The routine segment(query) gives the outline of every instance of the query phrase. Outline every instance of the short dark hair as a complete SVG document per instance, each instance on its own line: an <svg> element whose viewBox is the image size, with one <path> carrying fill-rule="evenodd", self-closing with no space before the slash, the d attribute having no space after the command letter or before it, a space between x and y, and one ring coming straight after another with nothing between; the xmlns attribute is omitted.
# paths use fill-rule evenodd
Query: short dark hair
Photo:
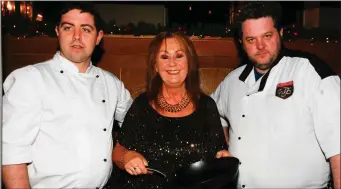
<svg viewBox="0 0 341 189"><path fill-rule="evenodd" d="M62 16L72 10L76 9L81 11L81 13L88 13L94 16L94 22L96 29L97 33L98 32L101 30L103 30L103 21L98 11L95 10L92 3L82 2L71 2L69 3L65 3L62 8L60 12L60 16L59 16L57 21L56 26L59 26Z"/></svg>
<svg viewBox="0 0 341 189"><path fill-rule="evenodd" d="M247 3L242 7L240 12L236 14L234 28L235 26L235 32L236 36L240 39L242 38L242 26L243 22L249 19L256 19L266 17L271 17L274 22L274 26L279 32L282 26L281 24L282 10L281 5L277 2L264 2L252 1L254 2L249 2Z"/></svg>
<svg viewBox="0 0 341 189"><path fill-rule="evenodd" d="M179 44L186 55L188 63L188 74L185 80L185 86L188 93L195 107L197 103L201 93L199 77L198 64L198 57L193 43L190 38L183 33L179 31L174 32L166 31L167 32L162 32L156 35L150 43L148 50L147 63L147 70L146 93L149 100L152 101L156 100L157 96L161 89L163 81L160 76L155 70L155 66L157 58L158 52L159 52L163 42L168 39L175 38Z"/></svg>

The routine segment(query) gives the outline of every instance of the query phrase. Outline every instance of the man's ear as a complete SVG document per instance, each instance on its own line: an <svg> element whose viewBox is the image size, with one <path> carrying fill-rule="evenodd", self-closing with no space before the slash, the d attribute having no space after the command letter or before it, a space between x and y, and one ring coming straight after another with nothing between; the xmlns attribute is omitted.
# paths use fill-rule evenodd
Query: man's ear
<svg viewBox="0 0 341 189"><path fill-rule="evenodd" d="M59 36L59 32L58 27L57 25L55 28L56 35Z"/></svg>
<svg viewBox="0 0 341 189"><path fill-rule="evenodd" d="M96 41L96 45L98 45L103 37L104 33L103 30L100 30L98 33L98 35Z"/></svg>
<svg viewBox="0 0 341 189"><path fill-rule="evenodd" d="M283 28L281 28L279 33L281 38L283 38Z"/></svg>

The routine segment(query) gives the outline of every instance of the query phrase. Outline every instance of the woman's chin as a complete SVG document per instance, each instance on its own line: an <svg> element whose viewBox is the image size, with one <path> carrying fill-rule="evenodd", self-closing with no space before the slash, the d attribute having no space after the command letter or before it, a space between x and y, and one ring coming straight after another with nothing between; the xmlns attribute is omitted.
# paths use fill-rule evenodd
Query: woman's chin
<svg viewBox="0 0 341 189"><path fill-rule="evenodd" d="M184 86L184 82L182 81L166 81L168 82L164 82L164 86L171 88L180 88Z"/></svg>

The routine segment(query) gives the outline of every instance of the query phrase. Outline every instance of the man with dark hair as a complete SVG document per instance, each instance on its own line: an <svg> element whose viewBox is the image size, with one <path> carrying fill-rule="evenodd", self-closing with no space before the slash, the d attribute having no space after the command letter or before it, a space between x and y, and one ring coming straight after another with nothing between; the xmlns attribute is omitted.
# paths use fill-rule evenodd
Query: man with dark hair
<svg viewBox="0 0 341 189"><path fill-rule="evenodd" d="M100 15L87 6L77 5L62 11L61 17L55 29L58 39L60 50L56 52L53 58L41 63L27 66L13 71L6 79L4 83L3 112L3 127L2 154L3 182L7 188L102 188L106 183L110 175L112 167L112 156L113 141L111 132L114 120L121 124L132 102L131 95L120 80L110 73L91 64L91 56L95 47L102 40L103 32L99 24Z"/></svg>
<svg viewBox="0 0 341 189"><path fill-rule="evenodd" d="M222 118L222 122L229 142L229 152L240 160L238 187L243 188L326 188L328 183L331 171L335 188L340 188L340 78L320 59L313 54L286 49L281 40L283 32L280 23L281 10L279 4L272 2L248 2L236 18L236 39L246 56L242 61L242 66L232 71L222 82L211 96L215 99Z"/></svg>

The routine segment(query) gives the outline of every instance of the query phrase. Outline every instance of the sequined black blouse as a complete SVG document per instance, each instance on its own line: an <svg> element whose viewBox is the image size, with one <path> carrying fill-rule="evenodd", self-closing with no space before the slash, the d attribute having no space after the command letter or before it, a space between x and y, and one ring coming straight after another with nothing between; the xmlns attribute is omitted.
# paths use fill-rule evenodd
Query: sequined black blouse
<svg viewBox="0 0 341 189"><path fill-rule="evenodd" d="M153 109L149 103L145 93L136 98L126 116L122 126L117 136L117 141L123 146L131 150L135 150L143 155L147 160L150 168L158 169L164 173L170 174L181 166L185 166L200 160L207 159L213 159L218 151L226 148L226 144L218 111L214 99L202 93L198 102L196 111L187 116L179 118L172 118L163 116ZM120 188L136 188L143 189L162 188L165 183L165 179L157 174L132 176L122 170L115 180L119 181Z"/></svg>

